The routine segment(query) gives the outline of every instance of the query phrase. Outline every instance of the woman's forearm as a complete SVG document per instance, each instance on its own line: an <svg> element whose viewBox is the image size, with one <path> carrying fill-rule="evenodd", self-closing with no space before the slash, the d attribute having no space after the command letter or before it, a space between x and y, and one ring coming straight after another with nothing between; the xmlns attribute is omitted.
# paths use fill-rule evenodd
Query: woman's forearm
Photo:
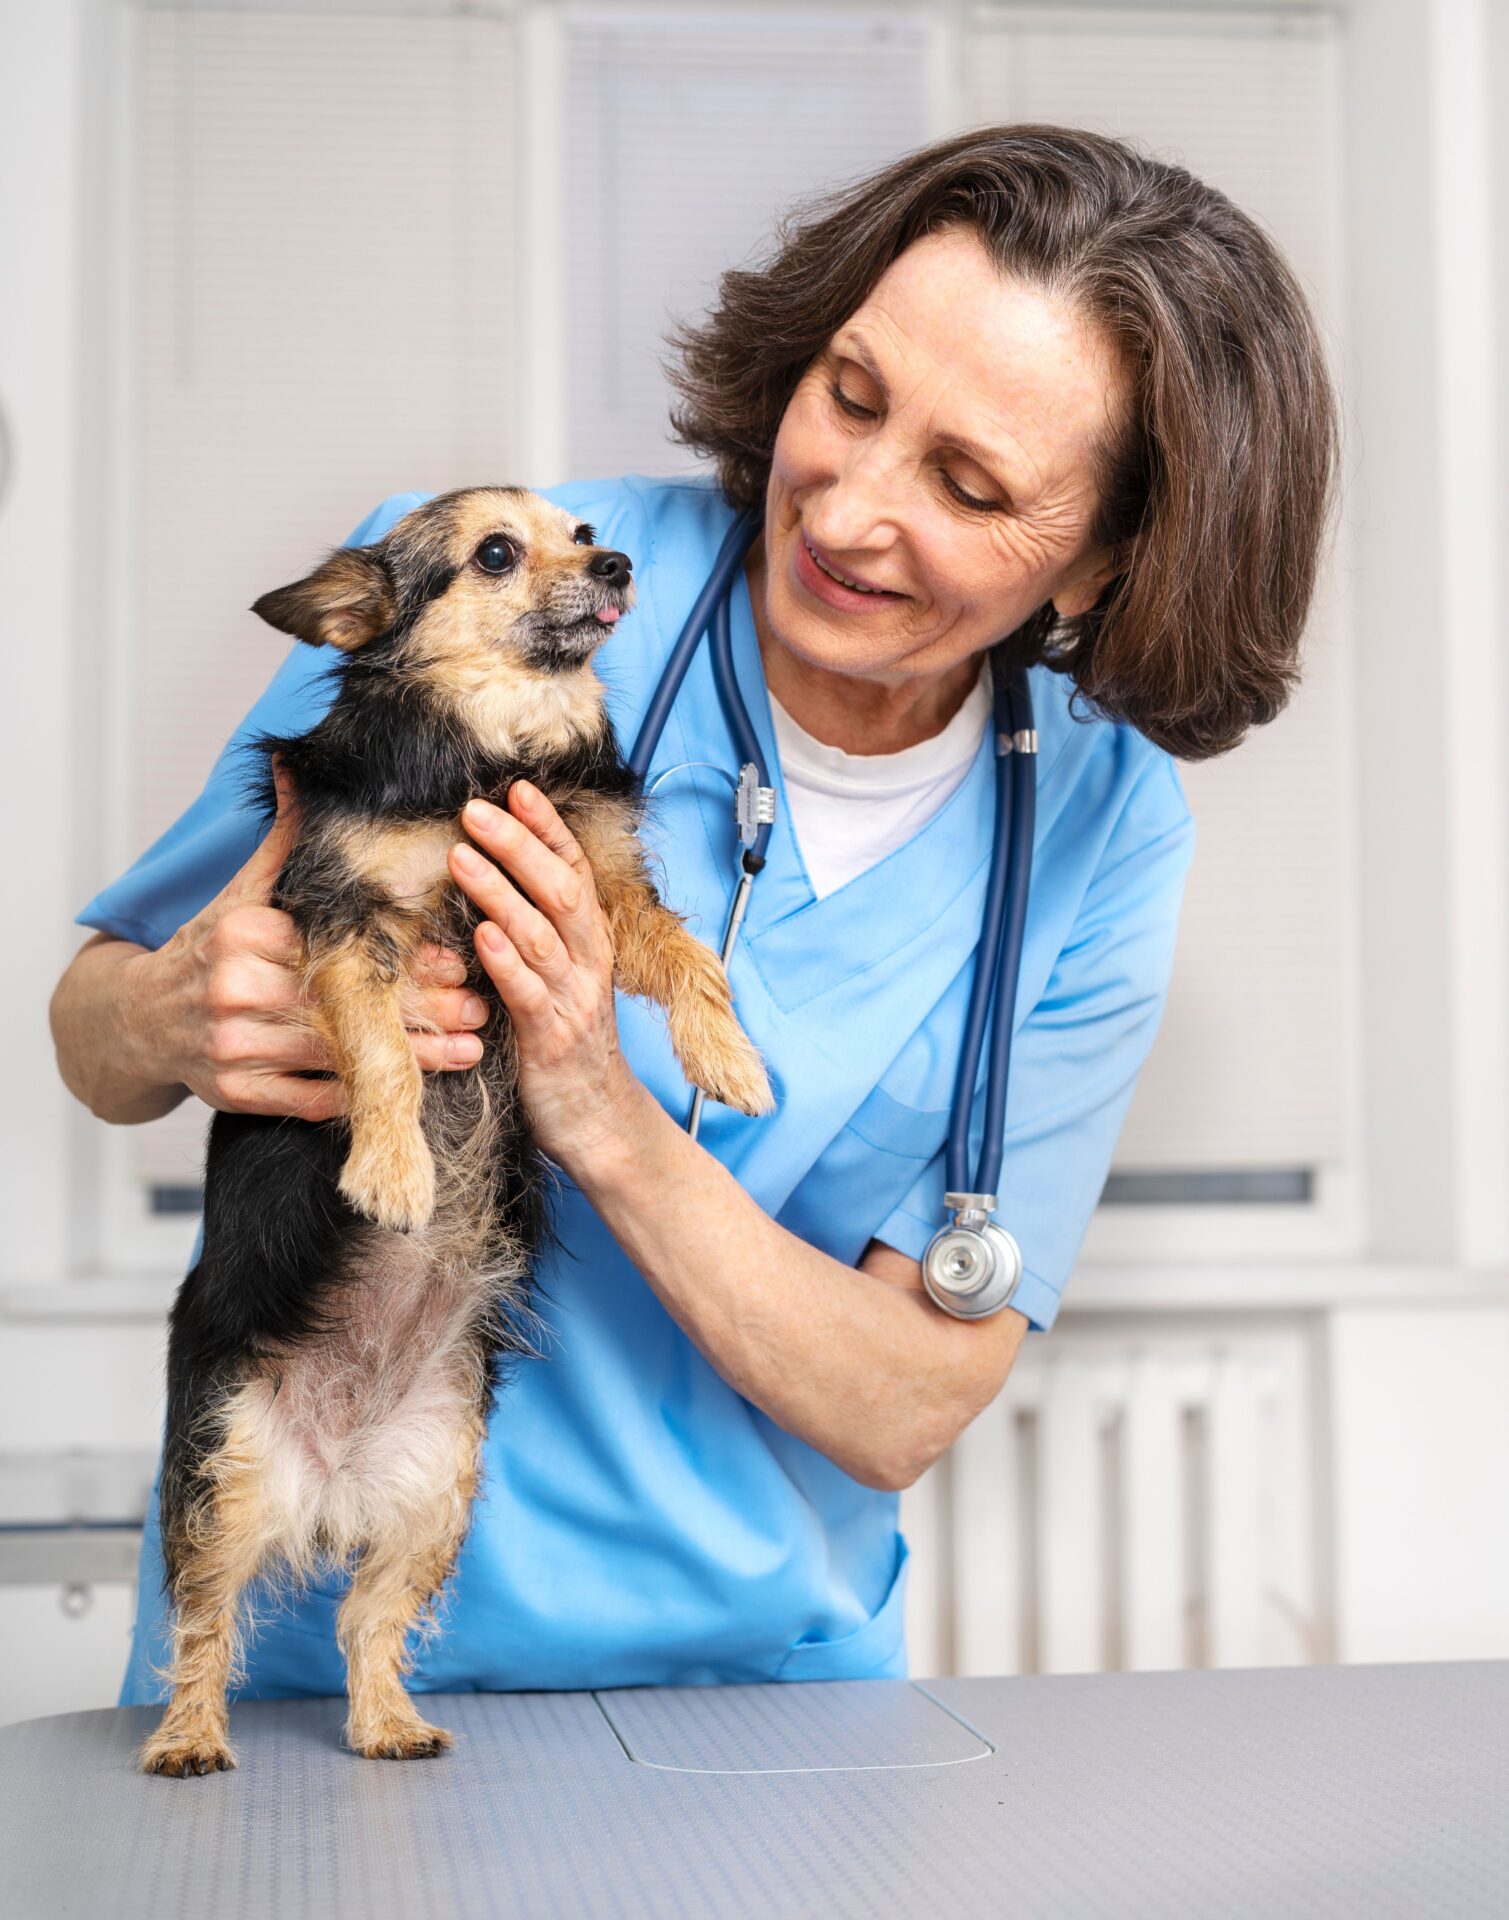
<svg viewBox="0 0 1509 1920"><path fill-rule="evenodd" d="M49 1012L59 1070L66 1085L98 1118L117 1124L135 1124L159 1118L177 1106L188 1092L183 1084L164 1080L149 1050L141 1044L140 998L146 983L143 963L151 960L151 950L125 940L105 938L89 942L77 954L54 990Z"/></svg>
<svg viewBox="0 0 1509 1920"><path fill-rule="evenodd" d="M923 1292L833 1259L777 1225L636 1081L618 1125L598 1137L567 1169L662 1303L726 1380L781 1426L821 1451L864 1484L892 1489L910 1484L997 1391L1026 1328L1021 1316L1007 1311L984 1323L963 1323L939 1312Z"/></svg>

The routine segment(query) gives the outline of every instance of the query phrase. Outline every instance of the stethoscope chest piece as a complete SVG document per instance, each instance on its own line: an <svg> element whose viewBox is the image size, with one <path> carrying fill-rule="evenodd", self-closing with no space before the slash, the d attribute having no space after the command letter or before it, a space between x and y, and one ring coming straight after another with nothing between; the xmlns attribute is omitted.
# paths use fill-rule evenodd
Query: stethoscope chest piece
<svg viewBox="0 0 1509 1920"><path fill-rule="evenodd" d="M922 1266L925 1289L936 1305L956 1318L985 1318L1006 1307L1017 1289L1023 1269L1022 1253L1013 1236L989 1217L996 1204L995 1196L948 1194L945 1203L954 1208L954 1223L935 1234L924 1253Z"/></svg>

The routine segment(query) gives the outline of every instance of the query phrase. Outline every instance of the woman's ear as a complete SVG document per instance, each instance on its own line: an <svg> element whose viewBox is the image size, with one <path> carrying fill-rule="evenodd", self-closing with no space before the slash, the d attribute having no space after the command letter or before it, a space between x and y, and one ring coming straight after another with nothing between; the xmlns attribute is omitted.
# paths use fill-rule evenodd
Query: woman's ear
<svg viewBox="0 0 1509 1920"><path fill-rule="evenodd" d="M1107 585L1124 569L1125 560L1114 551L1101 549L1084 561L1080 569L1051 596L1056 610L1061 618L1077 617L1091 610L1098 602Z"/></svg>
<svg viewBox="0 0 1509 1920"><path fill-rule="evenodd" d="M397 611L392 580L375 548L340 548L306 579L260 596L251 610L272 626L312 645L328 644L351 652L391 627Z"/></svg>

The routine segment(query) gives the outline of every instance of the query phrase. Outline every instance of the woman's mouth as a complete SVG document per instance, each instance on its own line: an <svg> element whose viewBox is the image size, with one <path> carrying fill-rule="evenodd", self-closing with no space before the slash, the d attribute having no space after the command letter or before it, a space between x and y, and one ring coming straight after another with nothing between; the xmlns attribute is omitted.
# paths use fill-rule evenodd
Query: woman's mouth
<svg viewBox="0 0 1509 1920"><path fill-rule="evenodd" d="M814 547L805 534L798 529L799 536L794 558L794 570L798 581L807 591L828 605L849 611L907 597L894 591L865 582L848 573Z"/></svg>

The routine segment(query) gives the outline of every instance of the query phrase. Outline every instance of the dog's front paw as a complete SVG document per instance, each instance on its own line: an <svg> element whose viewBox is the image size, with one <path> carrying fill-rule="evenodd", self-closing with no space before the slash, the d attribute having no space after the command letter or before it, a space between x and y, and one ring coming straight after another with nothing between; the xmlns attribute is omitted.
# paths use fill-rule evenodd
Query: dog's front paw
<svg viewBox="0 0 1509 1920"><path fill-rule="evenodd" d="M352 1750L364 1757L400 1759L430 1758L453 1746L455 1737L444 1729L429 1724L417 1716L407 1717L394 1715L360 1727L348 1726L347 1738Z"/></svg>
<svg viewBox="0 0 1509 1920"><path fill-rule="evenodd" d="M428 1225L435 1203L435 1168L428 1146L420 1139L414 1143L382 1142L373 1147L357 1146L348 1157L339 1182L339 1191L352 1207L384 1228L407 1233Z"/></svg>
<svg viewBox="0 0 1509 1920"><path fill-rule="evenodd" d="M757 1116L773 1111L775 1101L765 1068L757 1050L740 1031L736 1037L704 1062L705 1074L696 1080L711 1098L749 1116Z"/></svg>
<svg viewBox="0 0 1509 1920"><path fill-rule="evenodd" d="M225 1739L208 1730L171 1729L161 1728L146 1744L139 1755L142 1772L173 1777L184 1777L234 1769L237 1761Z"/></svg>

